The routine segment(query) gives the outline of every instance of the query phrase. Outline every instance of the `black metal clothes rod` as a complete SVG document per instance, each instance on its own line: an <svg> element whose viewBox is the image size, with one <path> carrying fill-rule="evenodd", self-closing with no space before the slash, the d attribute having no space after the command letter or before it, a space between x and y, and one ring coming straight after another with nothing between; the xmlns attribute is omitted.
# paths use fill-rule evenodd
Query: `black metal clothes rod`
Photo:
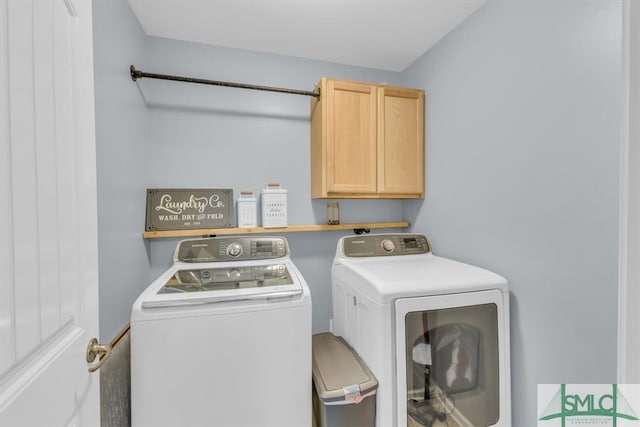
<svg viewBox="0 0 640 427"><path fill-rule="evenodd" d="M137 70L134 65L130 65L130 74L133 81L135 81L140 78L150 78L174 81L221 86L248 89L274 92L291 94L318 97L320 96L319 88L317 91L306 91L275 87L254 85L239 83L219 81L195 78L169 75L145 72L140 70Z"/></svg>

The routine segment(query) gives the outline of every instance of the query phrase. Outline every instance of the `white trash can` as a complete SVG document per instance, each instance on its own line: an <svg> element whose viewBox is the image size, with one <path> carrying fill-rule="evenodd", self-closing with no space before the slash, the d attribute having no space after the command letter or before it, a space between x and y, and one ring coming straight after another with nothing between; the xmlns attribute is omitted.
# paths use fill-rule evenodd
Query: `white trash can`
<svg viewBox="0 0 640 427"><path fill-rule="evenodd" d="M314 389L313 398L314 422L317 427L375 427L377 379L358 355L341 337L337 337L331 333L320 333L312 336L312 352L313 360L312 369Z"/></svg>

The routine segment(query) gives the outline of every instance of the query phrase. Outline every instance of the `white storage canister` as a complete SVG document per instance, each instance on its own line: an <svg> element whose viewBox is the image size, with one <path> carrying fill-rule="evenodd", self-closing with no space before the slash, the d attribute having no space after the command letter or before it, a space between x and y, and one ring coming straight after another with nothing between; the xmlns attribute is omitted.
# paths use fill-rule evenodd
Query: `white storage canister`
<svg viewBox="0 0 640 427"><path fill-rule="evenodd" d="M262 227L267 228L287 227L287 190L281 188L280 184L274 183L269 183L266 188L262 190L261 201Z"/></svg>
<svg viewBox="0 0 640 427"><path fill-rule="evenodd" d="M242 191L237 201L238 227L257 227L257 200L254 196L254 193L250 191Z"/></svg>

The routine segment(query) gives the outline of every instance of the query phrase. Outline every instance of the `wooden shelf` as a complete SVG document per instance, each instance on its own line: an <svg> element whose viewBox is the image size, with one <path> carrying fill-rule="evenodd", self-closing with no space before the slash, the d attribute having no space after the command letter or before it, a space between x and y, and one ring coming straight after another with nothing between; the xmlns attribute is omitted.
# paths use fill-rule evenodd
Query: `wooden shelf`
<svg viewBox="0 0 640 427"><path fill-rule="evenodd" d="M359 229L401 228L405 228L409 226L408 222L404 221L402 222L370 223L360 223L329 225L291 225L286 227L276 228L251 227L249 228L228 228L206 229L180 230L152 231L147 231L143 232L143 238L147 239L160 238L185 237L224 235L241 234L273 234L297 232L336 231L342 230Z"/></svg>

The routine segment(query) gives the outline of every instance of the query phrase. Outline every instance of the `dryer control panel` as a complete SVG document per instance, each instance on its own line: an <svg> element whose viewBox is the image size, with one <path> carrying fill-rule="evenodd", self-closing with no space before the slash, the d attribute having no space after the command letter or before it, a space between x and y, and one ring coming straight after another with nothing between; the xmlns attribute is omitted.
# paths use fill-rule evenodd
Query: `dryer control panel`
<svg viewBox="0 0 640 427"><path fill-rule="evenodd" d="M214 238L192 239L179 242L174 254L174 262L199 263L206 262L229 261L239 261L283 258L288 256L289 252L287 240L283 237L226 237L224 238Z"/></svg>
<svg viewBox="0 0 640 427"><path fill-rule="evenodd" d="M349 257L368 257L389 256L406 255L423 254L431 252L429 243L425 235L419 234L400 233L396 234L385 234L363 235L343 238L341 242L341 251L344 256Z"/></svg>

